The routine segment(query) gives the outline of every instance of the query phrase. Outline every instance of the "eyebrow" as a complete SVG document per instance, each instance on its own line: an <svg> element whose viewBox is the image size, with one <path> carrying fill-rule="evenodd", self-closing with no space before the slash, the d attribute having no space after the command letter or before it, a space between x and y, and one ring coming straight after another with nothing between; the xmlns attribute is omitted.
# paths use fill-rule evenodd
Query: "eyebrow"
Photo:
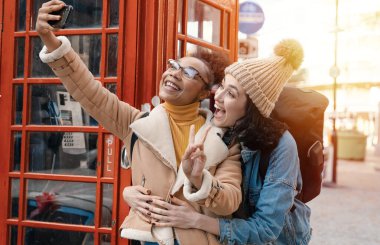
<svg viewBox="0 0 380 245"><path fill-rule="evenodd" d="M229 85L227 86L235 90L237 94L238 95L239 95L239 91L237 87L233 85Z"/></svg>

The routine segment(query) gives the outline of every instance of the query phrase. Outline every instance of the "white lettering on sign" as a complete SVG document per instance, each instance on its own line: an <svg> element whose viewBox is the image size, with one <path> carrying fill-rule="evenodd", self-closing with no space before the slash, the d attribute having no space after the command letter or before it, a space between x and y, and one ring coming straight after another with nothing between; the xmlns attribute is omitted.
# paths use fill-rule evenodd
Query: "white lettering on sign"
<svg viewBox="0 0 380 245"><path fill-rule="evenodd" d="M110 135L106 141L107 152L106 161L107 165L106 167L106 171L111 172L110 164L112 164L113 154L113 145L114 139L113 135Z"/></svg>

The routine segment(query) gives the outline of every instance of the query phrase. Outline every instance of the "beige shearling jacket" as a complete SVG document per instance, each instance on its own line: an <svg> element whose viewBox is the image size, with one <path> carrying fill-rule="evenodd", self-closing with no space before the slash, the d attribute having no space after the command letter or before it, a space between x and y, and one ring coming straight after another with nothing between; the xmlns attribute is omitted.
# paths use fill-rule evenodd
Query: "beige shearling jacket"
<svg viewBox="0 0 380 245"><path fill-rule="evenodd" d="M152 194L163 197L168 201L171 194L190 203L197 211L214 217L230 215L237 210L242 198L240 185L242 177L240 163L240 149L238 144L228 148L221 139L222 130L213 126L206 139L204 147L207 158L206 165L204 170L202 187L194 192L189 181L184 174L181 165L177 172L177 166L171 132L167 113L161 105L152 110L148 117L141 118L142 112L122 101L116 96L103 87L100 82L95 80L93 76L86 66L72 48L67 38L59 37L62 43L60 47L49 54L45 46L40 53L40 57L43 62L48 63L54 72L60 79L73 98L80 103L82 107L104 127L122 140L129 150L132 133L137 134L138 138L134 146L131 168L133 185L142 185L151 190ZM121 236L130 239L155 242L162 244L172 244L175 238L181 244L219 244L216 237L203 231L194 229L164 228L158 228L142 220L132 208L121 226ZM206 118L206 122L196 134L196 140L201 136L206 128L210 123L212 115L210 111L200 109L200 113Z"/></svg>

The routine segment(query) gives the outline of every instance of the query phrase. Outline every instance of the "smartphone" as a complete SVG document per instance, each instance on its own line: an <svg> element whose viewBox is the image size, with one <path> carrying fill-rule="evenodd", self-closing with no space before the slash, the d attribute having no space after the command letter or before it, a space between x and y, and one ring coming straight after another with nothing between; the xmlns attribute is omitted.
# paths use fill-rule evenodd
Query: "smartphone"
<svg viewBox="0 0 380 245"><path fill-rule="evenodd" d="M49 25L50 25L55 28L60 29L64 28L67 21L73 9L73 6L69 5L65 5L63 8L58 11L55 11L49 14L56 15L60 15L62 19L58 20L52 20L48 21Z"/></svg>

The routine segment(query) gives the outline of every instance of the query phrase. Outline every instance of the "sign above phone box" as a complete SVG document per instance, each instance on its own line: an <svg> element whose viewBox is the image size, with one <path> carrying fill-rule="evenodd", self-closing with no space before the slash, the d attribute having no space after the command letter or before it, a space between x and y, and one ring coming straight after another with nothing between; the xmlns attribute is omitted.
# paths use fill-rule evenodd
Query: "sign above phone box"
<svg viewBox="0 0 380 245"><path fill-rule="evenodd" d="M262 28L265 18L262 8L257 4L253 2L249 1L248 1L241 3L239 9L239 31L246 34L250 35L255 33Z"/></svg>

